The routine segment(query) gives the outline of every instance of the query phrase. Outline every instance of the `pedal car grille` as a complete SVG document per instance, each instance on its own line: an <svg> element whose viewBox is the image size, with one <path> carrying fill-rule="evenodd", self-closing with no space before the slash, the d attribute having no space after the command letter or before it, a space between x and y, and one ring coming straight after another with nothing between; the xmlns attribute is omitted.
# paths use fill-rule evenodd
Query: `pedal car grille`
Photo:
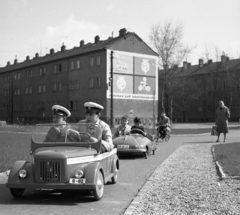
<svg viewBox="0 0 240 215"><path fill-rule="evenodd" d="M46 182L55 183L60 182L61 171L61 167L60 162L59 160L48 160L46 161L40 161L40 180L44 182Z"/></svg>

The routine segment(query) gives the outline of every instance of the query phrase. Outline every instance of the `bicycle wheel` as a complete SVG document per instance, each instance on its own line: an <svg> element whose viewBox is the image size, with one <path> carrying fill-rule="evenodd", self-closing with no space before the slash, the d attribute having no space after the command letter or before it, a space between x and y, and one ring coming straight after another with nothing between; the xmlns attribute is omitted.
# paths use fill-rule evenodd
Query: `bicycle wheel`
<svg viewBox="0 0 240 215"><path fill-rule="evenodd" d="M170 134L166 134L165 139L166 142L169 141L170 137Z"/></svg>

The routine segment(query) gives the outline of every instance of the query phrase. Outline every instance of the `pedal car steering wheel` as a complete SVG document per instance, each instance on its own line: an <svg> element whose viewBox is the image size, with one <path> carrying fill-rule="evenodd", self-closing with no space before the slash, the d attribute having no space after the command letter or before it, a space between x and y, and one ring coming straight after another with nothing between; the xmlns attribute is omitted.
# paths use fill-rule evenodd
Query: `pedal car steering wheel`
<svg viewBox="0 0 240 215"><path fill-rule="evenodd" d="M132 129L130 132L130 134L142 134L144 136L146 136L145 132L140 129ZM133 133L131 132L136 131ZM137 133L135 133L135 132L136 132Z"/></svg>
<svg viewBox="0 0 240 215"><path fill-rule="evenodd" d="M97 139L96 138L91 136L89 133L85 132L81 132L79 133L81 137L81 142L89 142L87 141L92 142L97 142Z"/></svg>

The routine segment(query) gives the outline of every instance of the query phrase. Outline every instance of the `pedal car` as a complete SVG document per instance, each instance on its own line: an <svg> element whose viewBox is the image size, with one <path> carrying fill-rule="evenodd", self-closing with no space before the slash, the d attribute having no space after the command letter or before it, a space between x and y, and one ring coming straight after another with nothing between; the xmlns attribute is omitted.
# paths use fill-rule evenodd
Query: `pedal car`
<svg viewBox="0 0 240 215"><path fill-rule="evenodd" d="M127 155L131 154L136 155L142 155L146 158L147 158L151 151L154 155L155 154L157 143L156 145L156 141L153 141L151 140L147 137L146 136L142 130L136 129L132 129L129 135L122 136L118 137L113 140L114 147L117 148L117 154L120 155Z"/></svg>
<svg viewBox="0 0 240 215"><path fill-rule="evenodd" d="M104 186L110 179L113 184L117 182L119 166L119 162L116 149L114 149L110 152L100 154L101 140L102 133L100 127L94 124L73 124L61 125L64 127L59 134L54 131L58 129L59 125L53 124L39 124L34 127L31 140L31 153L33 157L33 162L25 161L17 161L12 165L6 187L9 188L12 195L17 198L22 196L26 188L49 189L89 190L95 200L99 200L103 197L104 191ZM56 141L52 140L56 137Z"/></svg>

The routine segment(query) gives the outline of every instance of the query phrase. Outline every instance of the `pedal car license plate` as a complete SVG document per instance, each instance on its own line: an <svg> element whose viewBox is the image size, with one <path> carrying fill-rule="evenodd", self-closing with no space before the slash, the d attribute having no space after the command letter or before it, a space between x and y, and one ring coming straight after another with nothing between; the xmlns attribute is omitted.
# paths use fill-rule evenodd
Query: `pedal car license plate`
<svg viewBox="0 0 240 215"><path fill-rule="evenodd" d="M74 178L70 178L69 183L74 184L83 184L87 181L86 180L85 178L78 179Z"/></svg>
<svg viewBox="0 0 240 215"><path fill-rule="evenodd" d="M117 148L123 148L128 149L129 147L129 145L118 145Z"/></svg>

